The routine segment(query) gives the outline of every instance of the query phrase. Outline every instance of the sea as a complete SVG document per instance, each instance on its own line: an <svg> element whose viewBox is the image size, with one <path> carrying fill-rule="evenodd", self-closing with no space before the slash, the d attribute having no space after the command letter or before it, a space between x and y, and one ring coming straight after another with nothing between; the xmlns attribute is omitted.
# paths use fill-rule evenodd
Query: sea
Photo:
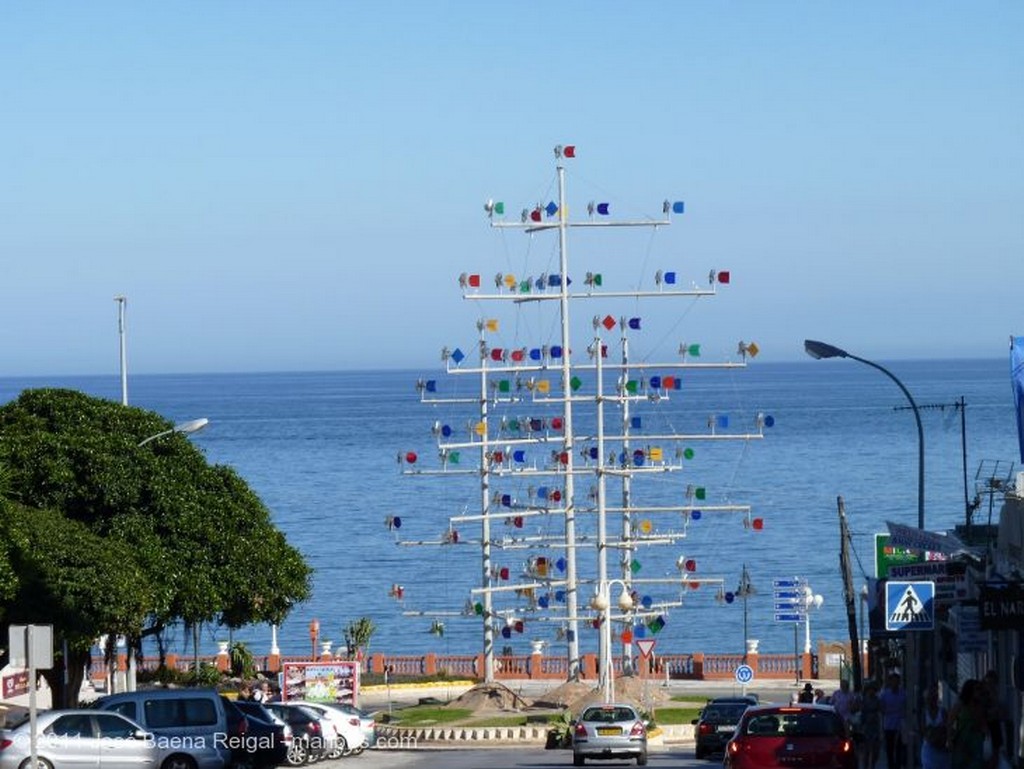
<svg viewBox="0 0 1024 769"><path fill-rule="evenodd" d="M789 653L809 635L814 644L849 638L841 572L838 500L842 498L852 535L854 582L858 591L875 572L875 537L889 522L918 525L918 433L906 398L889 378L853 360L754 363L741 370L712 370L687 375L682 388L631 407L641 417L630 448L664 448L665 461L681 456L681 471L639 474L632 482L632 503L652 507L702 503L710 508L698 516L653 511L635 514L634 527L663 541L635 550L629 565L639 593L659 608L662 626L656 633L644 624L659 653L743 652L745 625L763 653ZM321 638L341 646L346 625L365 616L376 624L369 651L393 654L475 654L482 650L482 621L473 610L482 573L479 522L451 517L480 515L482 495L478 453L464 448L454 474L439 474L437 440L444 428L470 442L480 406L440 402L460 393L445 390L443 371L377 370L279 373L132 375L129 382L130 402L176 423L206 416L209 426L190 438L210 462L233 467L266 504L275 523L315 570L312 598L294 608L277 633L282 654L305 654L311 650L309 623L318 620ZM997 522L1001 497L990 493L993 480L1010 480L1020 461L1008 360L880 360L904 384L917 402L924 428L925 528L944 532L965 521L968 503L980 492L974 523ZM487 494L494 494L493 536L509 546L493 550L496 585L525 582L526 563L539 555L554 565L565 552L550 543L563 526L558 514L516 516L535 504L540 487L559 488L557 478L493 476ZM530 609L531 596L510 590L498 594L497 651L525 654L540 640L549 655L566 653L557 591L534 590L549 600L549 609ZM579 512L580 651L596 651L598 634L588 619L596 569L596 513ZM120 402L118 376L0 378L0 403L28 388L61 387ZM800 577L822 601L803 624L777 620L773 584ZM235 630L203 627L200 652L213 653L219 640L245 641L257 655L270 652L272 629L264 625ZM593 432L595 409L583 400L574 404L577 431ZM597 476L583 472L575 477L578 506L587 507ZM167 637L170 650L191 653L190 635L175 627ZM524 466L545 467L553 450L548 445L530 449ZM754 590L746 601L721 599L736 591L745 566ZM531 394L514 406L525 419L544 410ZM609 576L620 576L620 550L611 548ZM607 514L613 540L621 528L619 512ZM608 479L607 499L622 499L616 479ZM710 433L755 436L742 439L700 439ZM667 430L692 436L680 442L661 439ZM679 565L700 584L682 586ZM749 511L716 511L719 506L749 506ZM428 380L439 382L436 393L422 385Z"/></svg>

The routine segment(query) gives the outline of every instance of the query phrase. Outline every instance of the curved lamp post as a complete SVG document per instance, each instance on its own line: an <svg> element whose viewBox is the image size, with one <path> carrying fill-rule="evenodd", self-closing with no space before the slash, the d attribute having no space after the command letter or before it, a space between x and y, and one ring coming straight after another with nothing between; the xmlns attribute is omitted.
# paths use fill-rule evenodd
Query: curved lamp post
<svg viewBox="0 0 1024 769"><path fill-rule="evenodd" d="M613 679L614 675L611 650L611 604L609 596L612 584L617 583L623 588L617 602L618 608L624 613L628 612L633 608L634 603L625 582L620 579L609 579L601 581L597 587L597 591L591 601L591 607L602 614L602 625L601 630L603 641L600 645L601 656L600 665L604 699L606 703L612 702L614 697Z"/></svg>
<svg viewBox="0 0 1024 769"><path fill-rule="evenodd" d="M175 433L192 434L201 430L207 426L210 421L206 418L199 418L177 424L173 428L158 433L148 437L137 444L140 447L156 439Z"/></svg>
<svg viewBox="0 0 1024 769"><path fill-rule="evenodd" d="M136 447L141 447L152 441L174 433L192 434L201 430L207 426L210 421L206 418L199 418L176 424L173 428L151 435L138 443ZM199 623L193 625L194 665L196 672L200 670L199 649ZM134 679L134 656L130 655L129 664L131 669L130 676ZM134 680L128 689L134 692Z"/></svg>
<svg viewBox="0 0 1024 769"><path fill-rule="evenodd" d="M838 357L851 359L860 362L881 372L891 379L901 390L907 399L913 412L916 424L918 436L918 529L925 529L924 498L924 438L922 424L917 404L911 394L905 386L894 374L884 367L876 363L849 353L842 349L823 342L811 340L805 340L804 347L807 354L816 359L822 359Z"/></svg>

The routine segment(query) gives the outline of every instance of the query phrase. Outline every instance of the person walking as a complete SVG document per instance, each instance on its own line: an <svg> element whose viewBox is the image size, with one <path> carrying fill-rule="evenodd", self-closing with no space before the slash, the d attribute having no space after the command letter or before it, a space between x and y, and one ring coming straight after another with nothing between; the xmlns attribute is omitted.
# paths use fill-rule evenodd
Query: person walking
<svg viewBox="0 0 1024 769"><path fill-rule="evenodd" d="M948 748L948 715L945 709L939 702L939 691L937 686L933 685L926 690L924 707L921 716L921 723L923 738L921 749L921 762L923 769L951 769L951 757Z"/></svg>
<svg viewBox="0 0 1024 769"><path fill-rule="evenodd" d="M902 736L906 699L905 691L900 687L900 675L894 671L889 673L886 686L879 696L882 708L882 725L887 765L887 769L902 769L904 762L904 748Z"/></svg>
<svg viewBox="0 0 1024 769"><path fill-rule="evenodd" d="M805 704L810 704L814 703L814 689L811 683L807 682L804 686L798 696L798 703Z"/></svg>
<svg viewBox="0 0 1024 769"><path fill-rule="evenodd" d="M998 675L995 670L989 670L985 675L982 682L987 728L991 743L991 755L988 764L991 769L996 769L1003 754L1004 746L1008 744L1004 734L1004 723L1008 720L1006 715L1008 711L1000 696L998 681Z"/></svg>
<svg viewBox="0 0 1024 769"><path fill-rule="evenodd" d="M849 728L851 724L853 715L858 709L858 698L850 691L850 683L848 679L840 679L840 688L834 691L830 698L829 702Z"/></svg>
<svg viewBox="0 0 1024 769"><path fill-rule="evenodd" d="M858 744L858 752L861 769L874 769L878 761L883 741L882 718L882 705L878 693L878 683L869 680L864 687L864 692L860 699L858 715L858 723L855 729L855 739Z"/></svg>
<svg viewBox="0 0 1024 769"><path fill-rule="evenodd" d="M969 679L963 682L958 698L949 715L949 743L952 765L955 769L985 769L988 760L985 755L985 744L989 739L982 682L976 679Z"/></svg>

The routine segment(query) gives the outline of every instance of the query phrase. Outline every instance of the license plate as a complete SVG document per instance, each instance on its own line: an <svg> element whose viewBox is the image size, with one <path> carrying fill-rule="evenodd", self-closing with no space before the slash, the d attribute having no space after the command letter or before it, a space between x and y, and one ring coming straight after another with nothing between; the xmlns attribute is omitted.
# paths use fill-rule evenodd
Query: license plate
<svg viewBox="0 0 1024 769"><path fill-rule="evenodd" d="M720 733L727 733L734 732L736 727L735 725L719 725L716 730Z"/></svg>
<svg viewBox="0 0 1024 769"><path fill-rule="evenodd" d="M612 736L621 734L621 729L616 727L601 727L597 729L597 734L601 736Z"/></svg>

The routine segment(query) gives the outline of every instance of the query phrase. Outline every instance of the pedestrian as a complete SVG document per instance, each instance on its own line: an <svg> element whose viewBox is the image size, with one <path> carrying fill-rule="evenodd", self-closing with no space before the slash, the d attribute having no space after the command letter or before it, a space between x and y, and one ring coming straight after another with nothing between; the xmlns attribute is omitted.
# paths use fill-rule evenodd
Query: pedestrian
<svg viewBox="0 0 1024 769"><path fill-rule="evenodd" d="M925 694L924 707L921 716L921 725L923 737L921 749L921 762L923 769L951 769L951 757L948 748L949 735L948 730L948 714L939 701L939 688L934 684L928 688Z"/></svg>
<svg viewBox="0 0 1024 769"><path fill-rule="evenodd" d="M956 769L985 769L987 760L985 753L985 742L990 744L986 719L983 685L978 679L968 679L963 682L957 701L949 713L949 743L952 765Z"/></svg>
<svg viewBox="0 0 1024 769"><path fill-rule="evenodd" d="M238 700L243 701L247 701L251 699L252 695L252 691L250 685L247 683L243 683L240 688L237 697Z"/></svg>
<svg viewBox="0 0 1024 769"><path fill-rule="evenodd" d="M810 704L814 702L814 690L812 685L808 681L804 686L798 697L798 703L805 703Z"/></svg>
<svg viewBox="0 0 1024 769"><path fill-rule="evenodd" d="M882 720L882 708L881 701L878 695L878 684L874 681L868 681L864 687L864 692L860 699L860 706L857 715L858 723L855 728L855 740L859 745L860 769L874 769L878 761L882 746L883 739Z"/></svg>
<svg viewBox="0 0 1024 769"><path fill-rule="evenodd" d="M850 684L849 680L844 678L840 680L840 688L834 691L830 699L830 703L849 728L851 724L853 715L857 710L859 706L858 699L856 695L850 691Z"/></svg>
<svg viewBox="0 0 1024 769"><path fill-rule="evenodd" d="M984 699L987 727L991 742L991 759L988 766L994 769L998 766L1004 747L1007 743L1004 733L1004 724L1007 720L1007 710L999 694L998 677L996 671L990 670L984 675L983 682Z"/></svg>
<svg viewBox="0 0 1024 769"><path fill-rule="evenodd" d="M904 756L904 748L902 736L904 716L906 705L906 693L900 686L901 679L899 674L894 671L889 673L886 686L879 696L882 707L882 725L887 764L887 769L902 769Z"/></svg>
<svg viewBox="0 0 1024 769"><path fill-rule="evenodd" d="M264 703L269 700L268 693L268 681L261 681L254 689L252 693L251 700L260 703Z"/></svg>

